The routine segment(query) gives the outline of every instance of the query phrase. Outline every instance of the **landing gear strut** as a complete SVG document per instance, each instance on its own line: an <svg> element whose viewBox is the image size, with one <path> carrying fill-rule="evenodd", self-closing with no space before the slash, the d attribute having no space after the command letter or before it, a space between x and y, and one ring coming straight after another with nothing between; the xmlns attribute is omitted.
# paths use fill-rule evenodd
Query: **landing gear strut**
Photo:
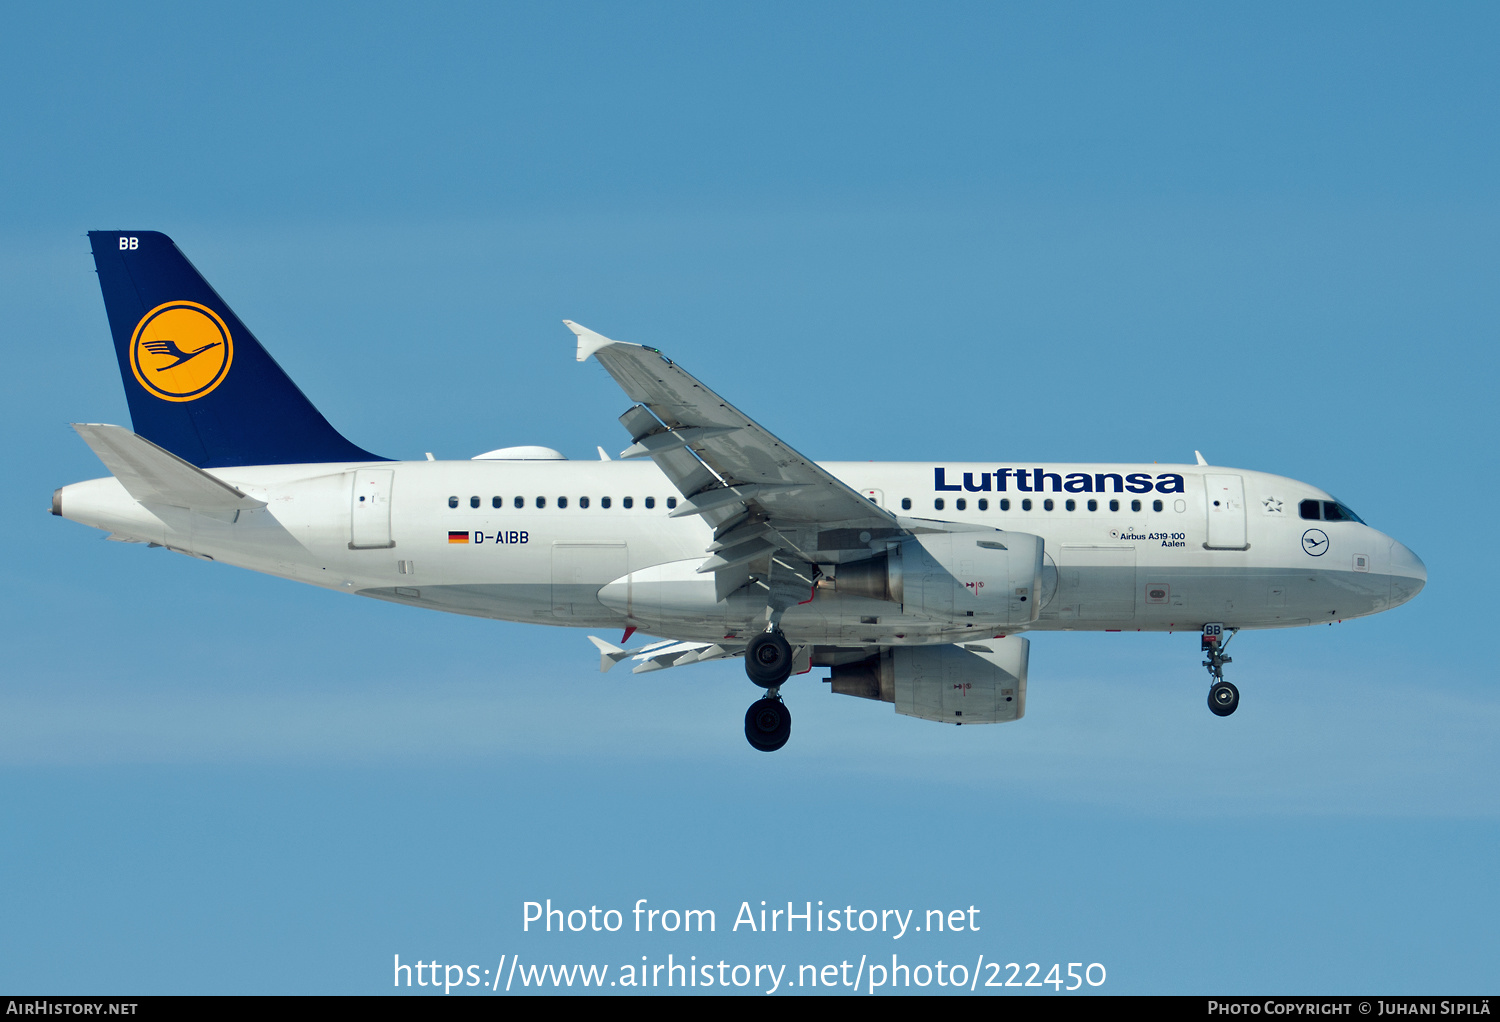
<svg viewBox="0 0 1500 1022"><path fill-rule="evenodd" d="M1205 624L1201 640L1202 650L1207 658L1202 662L1213 680L1208 696L1208 706L1212 713L1221 717L1233 714L1238 707L1239 695L1237 687L1223 679L1223 665L1232 662L1232 658L1224 656L1224 649L1238 629L1232 628L1226 629L1221 623Z"/></svg>

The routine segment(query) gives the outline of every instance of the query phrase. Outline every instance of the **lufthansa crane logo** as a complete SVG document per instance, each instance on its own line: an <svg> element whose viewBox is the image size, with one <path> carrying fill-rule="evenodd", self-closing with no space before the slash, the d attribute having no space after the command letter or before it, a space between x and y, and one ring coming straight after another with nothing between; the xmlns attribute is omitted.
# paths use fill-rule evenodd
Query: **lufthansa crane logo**
<svg viewBox="0 0 1500 1022"><path fill-rule="evenodd" d="M1320 529L1309 529L1303 534L1302 543L1305 552L1312 556L1320 556L1327 552L1329 540L1327 535Z"/></svg>
<svg viewBox="0 0 1500 1022"><path fill-rule="evenodd" d="M135 379L149 392L163 400L177 402L193 401L208 394L221 383L229 371L233 354L233 340L223 320L208 307L189 301L173 301L157 306L142 318L135 329L130 348L130 364Z"/></svg>

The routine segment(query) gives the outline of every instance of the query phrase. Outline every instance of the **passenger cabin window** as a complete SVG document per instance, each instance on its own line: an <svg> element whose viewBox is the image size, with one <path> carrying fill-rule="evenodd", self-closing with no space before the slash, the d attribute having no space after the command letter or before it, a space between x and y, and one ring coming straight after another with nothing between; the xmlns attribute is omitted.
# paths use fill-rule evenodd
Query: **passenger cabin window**
<svg viewBox="0 0 1500 1022"><path fill-rule="evenodd" d="M655 506L655 499L653 496L649 496L644 499L644 504L647 509L653 509Z"/></svg>
<svg viewBox="0 0 1500 1022"><path fill-rule="evenodd" d="M1010 502L1008 498L1002 498L999 502L999 509L1002 511L1008 511L1010 508Z"/></svg>
<svg viewBox="0 0 1500 1022"><path fill-rule="evenodd" d="M631 509L633 506L633 497L626 496L622 500L622 506L626 509Z"/></svg>
<svg viewBox="0 0 1500 1022"><path fill-rule="evenodd" d="M1163 501L1159 499L1153 500L1153 510L1157 512L1163 511L1164 507Z"/></svg>
<svg viewBox="0 0 1500 1022"><path fill-rule="evenodd" d="M1055 507L1055 503L1053 499L1049 498L1044 500L1044 510L1051 512Z"/></svg>
<svg viewBox="0 0 1500 1022"><path fill-rule="evenodd" d="M911 498L907 497L908 498L902 498L901 503L901 508L904 510L910 510L912 506Z"/></svg>
<svg viewBox="0 0 1500 1022"><path fill-rule="evenodd" d="M1076 510L1076 501L1073 499L1067 499L1065 502L1065 507L1067 511L1071 512Z"/></svg>
<svg viewBox="0 0 1500 1022"><path fill-rule="evenodd" d="M1109 509L1113 512L1118 512L1120 509L1120 502L1116 499L1111 499L1109 503Z"/></svg>
<svg viewBox="0 0 1500 1022"><path fill-rule="evenodd" d="M984 511L988 510L989 502L987 498L979 498L977 504L979 510Z"/></svg>
<svg viewBox="0 0 1500 1022"><path fill-rule="evenodd" d="M546 498L542 496L535 497L535 505L538 509L542 509L546 507Z"/></svg>
<svg viewBox="0 0 1500 1022"><path fill-rule="evenodd" d="M587 509L590 505L590 497L584 496L579 498L579 505L581 509Z"/></svg>
<svg viewBox="0 0 1500 1022"><path fill-rule="evenodd" d="M1141 501L1138 499L1131 500L1131 509L1133 512L1137 512L1141 511L1142 507Z"/></svg>
<svg viewBox="0 0 1500 1022"><path fill-rule="evenodd" d="M524 497L516 496L513 500L514 507L517 509L523 509L525 505Z"/></svg>
<svg viewBox="0 0 1500 1022"><path fill-rule="evenodd" d="M459 505L459 499L456 495L448 497L448 506L451 508L457 508Z"/></svg>
<svg viewBox="0 0 1500 1022"><path fill-rule="evenodd" d="M607 496L601 498L601 508L606 509L610 509L612 505L612 498Z"/></svg>
<svg viewBox="0 0 1500 1022"><path fill-rule="evenodd" d="M494 496L492 499L492 508L499 509L503 507L503 498L499 496Z"/></svg>
<svg viewBox="0 0 1500 1022"><path fill-rule="evenodd" d="M957 510L961 511L966 510L967 504L965 498L957 498L955 504Z"/></svg>
<svg viewBox="0 0 1500 1022"><path fill-rule="evenodd" d="M566 509L568 505L568 498L564 496L557 498L557 505L559 509Z"/></svg>
<svg viewBox="0 0 1500 1022"><path fill-rule="evenodd" d="M668 509L675 509L677 505L677 497L669 497L666 502Z"/></svg>
<svg viewBox="0 0 1500 1022"><path fill-rule="evenodd" d="M480 497L472 495L469 502L471 507L476 509L480 507Z"/></svg>
<svg viewBox="0 0 1500 1022"><path fill-rule="evenodd" d="M1087 504L1088 510L1095 513L1098 509L1098 502L1094 499L1090 499Z"/></svg>
<svg viewBox="0 0 1500 1022"><path fill-rule="evenodd" d="M936 498L934 501L934 510L943 510L945 506L944 498Z"/></svg>
<svg viewBox="0 0 1500 1022"><path fill-rule="evenodd" d="M1024 511L1032 511L1033 503L1030 498L1024 498L1021 503L1021 509Z"/></svg>

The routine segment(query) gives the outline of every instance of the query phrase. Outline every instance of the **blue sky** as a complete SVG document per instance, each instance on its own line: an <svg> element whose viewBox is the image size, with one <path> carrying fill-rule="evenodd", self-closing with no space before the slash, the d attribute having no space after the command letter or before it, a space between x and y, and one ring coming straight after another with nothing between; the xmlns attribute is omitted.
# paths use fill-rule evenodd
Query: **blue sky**
<svg viewBox="0 0 1500 1022"><path fill-rule="evenodd" d="M7 449L0 755L0 988L38 992L384 992L393 956L450 963L699 959L824 963L858 955L1105 964L1107 993L1488 992L1494 988L1500 701L1488 645L1497 557L1474 532L1495 502L1497 147L1496 11L1487 5L944 5L327 5L226 11L192 4L13 9L0 48L0 306L5 310L0 409ZM1194 636L1044 635L1033 641L1028 717L1016 725L951 730L823 692L817 672L787 687L797 730L782 754L754 754L740 732L751 689L737 664L604 677L582 632L444 617L336 595L121 543L44 514L52 488L102 472L66 422L129 422L84 233L113 227L171 234L327 416L354 442L392 457L465 457L509 443L545 443L578 458L621 447L624 399L600 368L575 365L562 317L663 350L809 456L827 459L1192 460L1277 472L1323 486L1424 557L1431 582L1412 605L1334 627L1241 634L1233 651L1242 709L1226 721L1208 715ZM905 938L722 933L742 900L908 909L979 906L981 932ZM549 897L558 905L710 907L722 922L712 937L522 934L521 903ZM214 622L168 642L162 625L188 617Z"/></svg>

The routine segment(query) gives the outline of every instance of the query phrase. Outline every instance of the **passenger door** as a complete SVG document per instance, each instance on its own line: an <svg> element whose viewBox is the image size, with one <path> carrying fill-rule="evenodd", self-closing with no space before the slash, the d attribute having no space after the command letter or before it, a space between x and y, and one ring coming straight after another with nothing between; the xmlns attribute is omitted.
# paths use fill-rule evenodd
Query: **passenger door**
<svg viewBox="0 0 1500 1022"><path fill-rule="evenodd" d="M1205 474L1204 479L1206 492L1207 530L1206 546L1211 549L1232 550L1243 550L1248 548L1243 479L1238 475Z"/></svg>
<svg viewBox="0 0 1500 1022"><path fill-rule="evenodd" d="M394 472L390 470L356 470L353 474L351 498L351 530L350 549L378 549L395 547L391 533L391 508L390 503Z"/></svg>

